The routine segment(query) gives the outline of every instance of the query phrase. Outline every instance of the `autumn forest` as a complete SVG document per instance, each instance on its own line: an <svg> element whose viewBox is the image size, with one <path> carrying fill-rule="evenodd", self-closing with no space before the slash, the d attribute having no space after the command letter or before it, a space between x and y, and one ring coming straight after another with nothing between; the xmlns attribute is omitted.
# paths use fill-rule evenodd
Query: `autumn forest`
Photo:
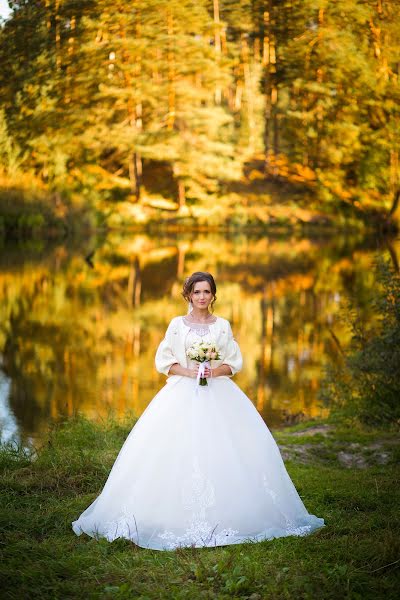
<svg viewBox="0 0 400 600"><path fill-rule="evenodd" d="M339 226L381 220L390 224L397 213L399 178L400 59L400 5L394 0L195 0L138 0L133 2L101 0L14 0L12 14L0 27L0 135L2 224L6 230L16 225L26 229L48 225L72 228L80 221L89 225L132 226L169 221L191 224L236 226L314 224Z"/></svg>

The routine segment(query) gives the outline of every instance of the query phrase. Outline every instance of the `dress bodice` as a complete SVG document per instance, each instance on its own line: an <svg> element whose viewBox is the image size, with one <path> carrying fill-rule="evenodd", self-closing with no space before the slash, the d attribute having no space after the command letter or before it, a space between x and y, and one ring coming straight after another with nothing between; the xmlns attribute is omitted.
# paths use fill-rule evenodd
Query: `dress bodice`
<svg viewBox="0 0 400 600"><path fill-rule="evenodd" d="M184 323L190 328L186 337L185 342L185 348L187 349L195 342L203 341L207 342L211 342L211 337L209 325L205 323L194 323L183 316Z"/></svg>
<svg viewBox="0 0 400 600"><path fill-rule="evenodd" d="M209 326L208 324L200 323L194 323L190 321L183 317L184 323L190 328L186 336L185 341L185 349L187 350L193 343L202 341L207 342L212 342L212 338ZM188 366L194 366L196 362L188 358L187 357Z"/></svg>

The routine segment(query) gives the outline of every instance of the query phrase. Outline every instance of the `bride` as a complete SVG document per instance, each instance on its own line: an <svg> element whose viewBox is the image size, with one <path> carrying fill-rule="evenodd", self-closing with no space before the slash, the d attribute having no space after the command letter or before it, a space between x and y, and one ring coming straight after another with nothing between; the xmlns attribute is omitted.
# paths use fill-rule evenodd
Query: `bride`
<svg viewBox="0 0 400 600"><path fill-rule="evenodd" d="M211 313L216 299L216 285L211 274L197 271L185 280L182 296L190 303L188 315L173 318L157 350L155 360L157 370L168 376L166 383L153 399L136 423L122 447L101 493L72 525L77 536L83 532L93 537L105 537L109 542L121 536L144 548L168 550L183 546L208 547L258 541L292 535L305 535L324 525L324 520L308 513L286 470L278 448L269 430L251 401L230 378L242 368L242 356L228 321ZM200 365L187 358L187 349L196 341L213 342L221 358ZM208 385L199 385L199 374L206 379Z"/></svg>

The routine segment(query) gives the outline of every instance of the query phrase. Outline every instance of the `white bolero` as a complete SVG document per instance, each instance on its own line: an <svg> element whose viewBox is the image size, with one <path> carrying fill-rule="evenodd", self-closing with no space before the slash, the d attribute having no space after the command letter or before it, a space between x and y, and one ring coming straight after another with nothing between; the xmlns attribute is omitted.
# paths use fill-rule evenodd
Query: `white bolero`
<svg viewBox="0 0 400 600"><path fill-rule="evenodd" d="M168 376L170 367L175 363L179 363L183 367L188 367L188 362L186 354L185 341L186 336L190 329L184 322L183 317L179 316L172 319L166 331L164 339L160 343L155 356L155 363L157 371ZM221 359L211 361L213 368L225 364L229 365L232 372L232 376L241 370L243 362L241 352L238 344L234 338L229 321L221 317L217 317L217 320L213 323L209 324L209 328L211 337L220 351Z"/></svg>

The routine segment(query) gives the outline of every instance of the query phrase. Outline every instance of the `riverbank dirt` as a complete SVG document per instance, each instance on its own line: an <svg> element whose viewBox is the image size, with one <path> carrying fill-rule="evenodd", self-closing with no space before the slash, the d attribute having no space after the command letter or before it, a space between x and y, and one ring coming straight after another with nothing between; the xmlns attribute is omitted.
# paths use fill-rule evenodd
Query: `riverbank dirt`
<svg viewBox="0 0 400 600"><path fill-rule="evenodd" d="M333 425L323 423L292 431L276 432L275 436L278 442L282 456L285 461L293 461L303 464L334 464L349 469L363 469L374 466L386 465L397 459L400 449L400 439L394 435L387 434L380 436L376 433L370 435L354 433L354 440L351 439L350 432L338 432Z"/></svg>

